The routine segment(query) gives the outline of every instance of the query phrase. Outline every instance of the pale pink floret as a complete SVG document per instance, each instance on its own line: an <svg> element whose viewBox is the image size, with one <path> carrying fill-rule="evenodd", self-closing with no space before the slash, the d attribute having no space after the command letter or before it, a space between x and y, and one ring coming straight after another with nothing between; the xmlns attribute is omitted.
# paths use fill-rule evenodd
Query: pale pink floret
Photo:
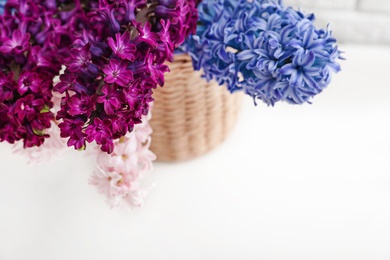
<svg viewBox="0 0 390 260"><path fill-rule="evenodd" d="M89 153L96 154L97 158L97 166L93 174L90 179L90 184L97 186L99 191L105 195L108 203L113 207L122 206L132 209L142 206L148 189L142 187L142 180L148 172L153 171L152 162L157 157L149 150L152 130L149 124L148 120L150 116L143 118L143 123L135 126L134 130L118 140L114 141L114 148L113 153L109 154L100 151L100 149L94 149Z"/></svg>

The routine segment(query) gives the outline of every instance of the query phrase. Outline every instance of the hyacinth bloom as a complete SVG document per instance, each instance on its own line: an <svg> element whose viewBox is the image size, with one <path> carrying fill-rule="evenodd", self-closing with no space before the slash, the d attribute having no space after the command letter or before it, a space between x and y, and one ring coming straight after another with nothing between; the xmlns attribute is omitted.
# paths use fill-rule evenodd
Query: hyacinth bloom
<svg viewBox="0 0 390 260"><path fill-rule="evenodd" d="M4 10L4 6L6 2L5 0L0 0L0 15L3 14Z"/></svg>
<svg viewBox="0 0 390 260"><path fill-rule="evenodd" d="M79 50L70 52L70 57L64 59L64 62L70 72L77 72L80 70L84 70L88 69L89 65L93 63L89 60L91 60L92 56L90 52L89 45L85 45L84 47Z"/></svg>
<svg viewBox="0 0 390 260"><path fill-rule="evenodd" d="M127 63L125 60L119 61L114 59L110 59L109 64L103 67L103 72L104 72L106 76L104 80L107 83L111 83L109 84L115 83L120 86L122 87L126 87L130 82L133 78L132 75L132 71L128 70L127 69Z"/></svg>
<svg viewBox="0 0 390 260"><path fill-rule="evenodd" d="M60 122L61 136L69 138L68 145L73 146L77 149L84 149L87 142L95 142L100 146L102 151L109 153L114 152L114 142L133 130L136 125L142 122L143 116L147 115L149 110L149 103L153 101L152 94L156 86L164 84L164 73L168 71L168 67L163 63L173 60L174 49L179 46L190 33L195 33L197 17L196 0L156 1L158 0L142 1L127 0L109 1L88 1L93 6L85 17L84 27L75 36L70 53L64 60L66 67L64 74L60 78L61 82L55 86L54 90L64 95L61 104L61 108L56 117Z"/></svg>
<svg viewBox="0 0 390 260"><path fill-rule="evenodd" d="M51 127L44 131L51 137L46 139L42 145L38 146L31 147L25 150L22 143L18 142L14 144L13 149L14 153L20 154L27 162L30 165L39 165L46 164L50 163L54 161L63 159L63 155L66 150L66 140L60 137L60 130L57 124L53 120L51 123ZM53 103L53 107L51 110L54 114L59 110L61 99L62 97L55 92L52 99ZM53 82L57 82L56 77Z"/></svg>
<svg viewBox="0 0 390 260"><path fill-rule="evenodd" d="M14 142L20 140L24 140L24 147L40 146L48 136L47 132L52 120L56 120L61 132L61 137L69 139L67 144L77 149L85 149L87 142L96 141L106 152L112 152L112 142L133 129L135 124L140 123L143 115L147 115L152 97L153 89L164 83L163 74L169 70L164 61L173 61L173 52L175 47L179 46L190 33L195 33L197 17L196 0L148 1L120 0L116 1L96 0L49 1L43 0L9 0L4 6L4 13L0 18L1 39L0 50L0 65L2 69L0 75L0 141ZM62 95L61 108L55 117L52 112L53 78L58 75L62 65L67 67L54 90Z"/></svg>
<svg viewBox="0 0 390 260"><path fill-rule="evenodd" d="M81 17L83 13L79 0L72 3L67 3L60 1L26 0L24 1L10 0L4 5L4 12L0 17L1 42L0 47L0 141L6 141L10 143L22 140L24 148L40 146L54 131L50 131L54 118L52 96L53 98L53 79L59 72L64 59L69 51L69 44L74 40L73 32L77 32L76 28L83 25ZM73 16L71 18L67 17L70 12ZM4 0L0 5L3 6Z"/></svg>
<svg viewBox="0 0 390 260"><path fill-rule="evenodd" d="M89 107L93 106L92 101L88 95L84 94L82 94L80 98L78 98L72 97L67 100L67 103L70 109L69 109L68 113L73 116L82 115L89 115Z"/></svg>
<svg viewBox="0 0 390 260"><path fill-rule="evenodd" d="M58 125L61 129L60 136L63 138L72 137L67 141L68 146L74 146L76 150L85 149L85 138L86 134L84 133L82 128L84 124L83 125L83 121L79 120L68 120L66 119Z"/></svg>
<svg viewBox="0 0 390 260"><path fill-rule="evenodd" d="M0 52L4 54L9 54L11 53L16 54L20 54L28 50L30 46L29 45L30 35L28 34L22 33L19 29L15 29L17 30L14 30L11 37L9 39L8 37L3 41L1 46L0 47Z"/></svg>
<svg viewBox="0 0 390 260"><path fill-rule="evenodd" d="M94 153L97 157L97 165L90 179L90 184L95 185L100 193L104 194L111 207L123 206L131 209L139 207L143 205L144 198L147 193L147 189L142 186L142 180L148 172L152 171L152 162L156 157L149 149L151 139L150 138L152 130L148 122L150 119L150 114L143 118L143 122L135 126L134 130L119 139L114 141L114 148L111 154L101 151L97 146Z"/></svg>
<svg viewBox="0 0 390 260"><path fill-rule="evenodd" d="M331 35L329 28L323 29L318 29L313 25L314 15L306 15L289 7L285 7L279 0L206 0L199 4L199 20L196 34L191 36L184 48L192 56L194 68L198 70L202 69L207 80L215 79L221 85L226 85L230 92L243 91L254 99L258 99L269 105L273 105L280 100L293 104L301 104L309 101L314 96L322 92L330 82L332 72L337 72L341 69L337 61L341 57L335 40Z"/></svg>
<svg viewBox="0 0 390 260"><path fill-rule="evenodd" d="M115 36L115 40L111 37L108 38L107 42L110 47L114 53L116 55L120 58L122 59L126 59L130 61L134 61L135 59L136 45L135 45L130 42L130 34L129 32L125 32L122 36L119 32Z"/></svg>

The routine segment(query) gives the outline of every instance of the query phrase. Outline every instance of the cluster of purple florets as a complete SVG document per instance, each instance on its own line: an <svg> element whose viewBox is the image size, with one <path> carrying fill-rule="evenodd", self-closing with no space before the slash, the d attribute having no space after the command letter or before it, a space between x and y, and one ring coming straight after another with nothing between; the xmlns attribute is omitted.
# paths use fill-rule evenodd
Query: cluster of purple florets
<svg viewBox="0 0 390 260"><path fill-rule="evenodd" d="M153 91L158 85L164 85L164 74L168 69L164 62L173 60L173 54L175 47L184 42L186 35L195 32L197 19L196 2L184 0L162 0L158 1L144 0L129 0L105 1L101 0L96 8L88 14L88 28L84 29L75 42L68 58L63 61L66 66L65 72L60 78L61 82L55 86L55 90L65 94L61 104L61 109L57 115L57 119L62 121L59 125L61 132L61 137L68 138L68 145L73 146L77 149L84 149L87 142L95 141L100 145L102 150L111 153L114 147L113 140L120 138L133 129L134 125L140 123L142 116L148 113Z"/></svg>
<svg viewBox="0 0 390 260"><path fill-rule="evenodd" d="M187 43L186 47L193 59L194 68L198 70L202 69L207 80L216 79L220 85L226 85L231 92L242 91L251 96L254 100L259 99L269 105L273 105L279 101L285 101L292 104L300 104L309 101L311 97L320 93L330 82L332 71L337 73L340 69L337 61L341 56L329 29L318 29L313 25L314 15L306 15L289 7L284 7L280 1L274 0L205 0L198 6L199 12L199 22L196 35L192 36Z"/></svg>
<svg viewBox="0 0 390 260"><path fill-rule="evenodd" d="M66 12L59 13L59 9L65 7L67 1L23 0L9 0L5 6L4 13L0 18L0 141L7 141L11 143L22 139L25 147L39 146L43 143L45 138L49 137L46 133L46 129L50 127L54 116L50 110L53 105L51 100L54 76L59 73L63 58L69 51L68 45L73 40L70 33L72 23Z"/></svg>
<svg viewBox="0 0 390 260"><path fill-rule="evenodd" d="M164 74L169 68L163 63L173 60L174 49L181 44L190 33L195 33L198 16L196 7L198 0L20 0L9 0L4 9L4 15L0 16L1 41L0 48L0 141L14 142L23 139L25 147L40 146L48 136L46 132L52 120L56 120L61 131L61 137L68 138L68 145L80 150L86 148L86 142L96 141L100 145L102 150L109 153L113 152L113 141L127 134L148 112L153 90L159 85L164 85ZM50 110L53 106L51 99L53 90L63 94L60 110L55 117ZM61 66L65 66L65 71L60 77L60 83L53 87L53 78L60 73Z"/></svg>

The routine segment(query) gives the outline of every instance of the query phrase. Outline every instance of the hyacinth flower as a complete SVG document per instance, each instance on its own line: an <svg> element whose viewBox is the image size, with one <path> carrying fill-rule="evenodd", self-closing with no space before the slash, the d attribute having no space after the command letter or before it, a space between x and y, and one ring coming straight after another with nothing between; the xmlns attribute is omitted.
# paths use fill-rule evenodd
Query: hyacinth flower
<svg viewBox="0 0 390 260"><path fill-rule="evenodd" d="M243 91L254 99L273 106L277 101L284 101L293 104L301 104L307 102L329 85L331 78L331 73L340 71L340 67L336 60L342 59L341 54L336 44L336 39L332 37L329 27L325 29L317 29L314 24L314 14L306 15L299 11L283 6L282 1L272 0L206 0L198 5L199 15L198 27L196 34L191 36L183 47L192 57L194 69L204 71L204 75L207 80L215 80L221 85L225 85L230 92Z"/></svg>
<svg viewBox="0 0 390 260"><path fill-rule="evenodd" d="M13 148L13 152L22 156L22 157L30 166L36 165L40 165L52 163L52 162L62 160L64 157L65 150L67 152L65 140L60 137L60 129L55 121L51 121L51 127L46 130L46 134L48 134L51 138L47 138L43 144L39 146L35 146L24 149L22 142L15 142ZM59 110L62 96L54 92L52 97L53 107L51 110L54 114ZM54 80L55 83L58 77L57 76Z"/></svg>
<svg viewBox="0 0 390 260"><path fill-rule="evenodd" d="M60 130L56 122L53 120L50 128L45 131L51 137L46 139L42 145L38 146L29 147L28 149L24 149L22 142L15 142L13 146L13 152L20 155L30 166L48 164L54 161L59 161L63 159L66 151L66 141L60 137ZM51 110L52 114L56 114L60 108L60 104L62 97L60 93L53 92L52 103L53 101L53 106ZM57 84L60 77L56 76L53 81L53 84Z"/></svg>
<svg viewBox="0 0 390 260"><path fill-rule="evenodd" d="M56 117L60 122L61 137L68 139L67 145L79 150L85 149L87 143L96 142L104 152L110 153L114 152L114 142L133 130L134 126L142 122L142 117L148 114L149 108L149 103L153 101L152 95L155 88L164 84L164 73L168 71L168 67L163 63L173 60L174 49L184 42L185 37L196 30L197 13L195 0L102 0L88 2L94 6L87 14L87 21L84 28L76 37L69 55L64 61L66 68L65 72L60 78L61 82L55 86L54 90L65 95L61 103L61 108Z"/></svg>
<svg viewBox="0 0 390 260"><path fill-rule="evenodd" d="M73 10L69 8L68 4L63 1L27 0L22 1L16 0L8 0L4 7L4 14L0 16L0 34L1 40L0 49L0 140L12 143L23 139L24 148L34 147L42 145L45 139L49 137L48 130L51 126L54 119L52 98L53 78L59 73L63 60L69 51L69 43L73 41L70 31L76 31L81 24L77 14L83 13L79 2L72 6ZM72 12L72 18L67 16Z"/></svg>
<svg viewBox="0 0 390 260"><path fill-rule="evenodd" d="M142 185L142 179L153 169L152 165L152 161L156 159L155 155L149 150L151 140L150 136L152 132L149 122L151 116L150 113L142 119L142 123L135 126L133 131L114 141L114 149L112 153L108 154L102 151L96 146L94 155L97 155L97 164L93 173L89 181L91 185L95 185L100 193L105 196L108 204L112 207L122 206L131 209L142 206L148 189Z"/></svg>
<svg viewBox="0 0 390 260"><path fill-rule="evenodd" d="M0 15L3 14L4 10L4 6L6 2L5 0L0 0Z"/></svg>

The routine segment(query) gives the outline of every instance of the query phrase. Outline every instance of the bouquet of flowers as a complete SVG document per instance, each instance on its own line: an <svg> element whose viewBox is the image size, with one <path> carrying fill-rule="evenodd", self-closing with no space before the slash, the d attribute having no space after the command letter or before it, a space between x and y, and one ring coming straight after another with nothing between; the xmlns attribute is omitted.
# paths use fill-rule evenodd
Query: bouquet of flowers
<svg viewBox="0 0 390 260"><path fill-rule="evenodd" d="M314 14L306 15L289 7L276 0L205 0L201 3L196 0L9 0L4 6L4 12L0 17L1 40L0 51L0 142L19 143L15 150L21 152L38 161L43 158L42 153L51 153L67 145L77 150L84 150L93 143L89 149L97 158L97 166L89 182L97 186L112 206L125 205L136 207L141 205L146 191L139 184L145 173L151 170L155 156L149 149L152 130L148 123L154 90L165 83L164 74L169 71L168 62L173 62L175 51L191 55L194 70L201 70L206 81L214 80L220 85L224 85L232 93L240 91L268 105L283 101L293 104L307 103L329 85L332 73L341 70L337 60L343 59L329 28L317 29L314 24Z"/></svg>
<svg viewBox="0 0 390 260"><path fill-rule="evenodd" d="M154 88L164 85L164 73L169 70L165 62L172 61L174 51L196 27L197 13L195 0L57 0L9 0L4 6L4 12L0 17L1 40L0 49L0 142L6 141L12 144L22 142L31 159L42 160L42 153L62 147L62 140L57 137L67 138L66 144L78 150L86 149L86 143L95 142L104 154L99 153L97 169L90 182L104 188L111 205L118 205L122 199L134 206L140 205L139 179L150 169L154 156L149 150L151 129L148 125L148 114ZM102 185L103 178L109 185ZM55 77L59 82L53 84ZM23 150L18 146L16 150Z"/></svg>

